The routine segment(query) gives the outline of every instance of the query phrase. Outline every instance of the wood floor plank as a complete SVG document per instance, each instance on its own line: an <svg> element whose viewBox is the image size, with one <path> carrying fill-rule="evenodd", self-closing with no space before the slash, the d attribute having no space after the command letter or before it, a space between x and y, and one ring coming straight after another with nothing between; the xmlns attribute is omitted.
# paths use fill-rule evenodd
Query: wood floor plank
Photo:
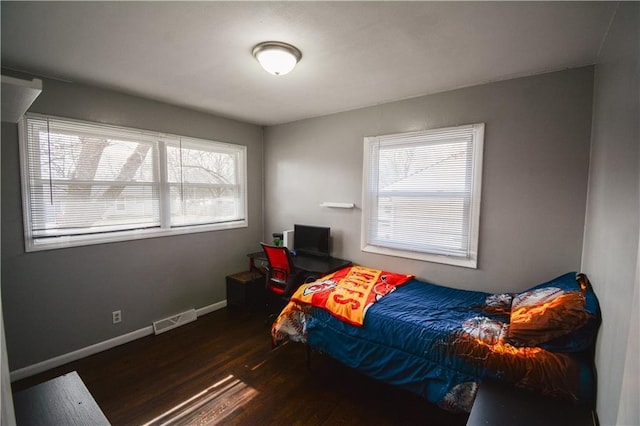
<svg viewBox="0 0 640 426"><path fill-rule="evenodd" d="M311 372L307 368L306 349L302 344L290 343L276 349L271 350L269 330L262 315L225 308L203 316L196 321L156 336L149 336L14 383L12 388L15 392L75 370L80 376L109 421L114 425L135 425L168 423L175 425L209 424L240 425L303 425L307 426L350 425L464 425L469 415L449 413L408 392L365 377L322 354L313 353Z"/></svg>

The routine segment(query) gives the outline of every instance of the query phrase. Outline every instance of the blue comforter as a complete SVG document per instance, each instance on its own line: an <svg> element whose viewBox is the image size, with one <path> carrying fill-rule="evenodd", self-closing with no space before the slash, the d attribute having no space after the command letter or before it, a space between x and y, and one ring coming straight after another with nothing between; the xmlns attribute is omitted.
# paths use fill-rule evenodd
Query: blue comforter
<svg viewBox="0 0 640 426"><path fill-rule="evenodd" d="M371 377L406 388L451 411L470 411L479 383L484 379L502 380L552 396L582 403L592 403L594 388L591 362L581 353L552 352L541 347L514 347L506 341L512 295L497 295L481 292L460 290L412 280L381 299L368 310L362 328L341 321L322 309L308 306L286 309L281 317L298 316L291 321L296 327L274 326L276 340L282 340L283 330L293 340L302 341ZM566 274L575 283L575 274ZM276 323L283 324L282 318Z"/></svg>

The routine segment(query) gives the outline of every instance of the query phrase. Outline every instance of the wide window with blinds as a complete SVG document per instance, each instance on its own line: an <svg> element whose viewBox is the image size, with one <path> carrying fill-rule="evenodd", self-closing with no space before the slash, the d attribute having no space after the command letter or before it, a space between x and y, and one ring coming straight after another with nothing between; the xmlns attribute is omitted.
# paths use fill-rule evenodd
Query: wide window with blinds
<svg viewBox="0 0 640 426"><path fill-rule="evenodd" d="M365 138L364 151L362 246L363 251L455 265L473 268L477 268L477 257L484 129L484 123L471 125Z"/></svg>
<svg viewBox="0 0 640 426"><path fill-rule="evenodd" d="M197 232L246 226L246 147L230 144L33 114L28 114L22 119L20 136L22 171L24 219L27 251L125 240L190 232Z"/></svg>

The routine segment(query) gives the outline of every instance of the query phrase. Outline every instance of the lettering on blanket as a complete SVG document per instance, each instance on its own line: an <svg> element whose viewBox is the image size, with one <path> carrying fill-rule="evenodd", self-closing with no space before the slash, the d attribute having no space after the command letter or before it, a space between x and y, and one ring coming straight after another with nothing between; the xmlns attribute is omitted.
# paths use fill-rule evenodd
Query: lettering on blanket
<svg viewBox="0 0 640 426"><path fill-rule="evenodd" d="M323 308L338 318L348 323L360 326L363 324L365 313L370 306L384 296L390 293L399 285L403 284L413 278L413 276L356 266L352 266L340 270L332 274L327 275L312 283L301 286L294 294L291 299L297 302L311 305Z"/></svg>

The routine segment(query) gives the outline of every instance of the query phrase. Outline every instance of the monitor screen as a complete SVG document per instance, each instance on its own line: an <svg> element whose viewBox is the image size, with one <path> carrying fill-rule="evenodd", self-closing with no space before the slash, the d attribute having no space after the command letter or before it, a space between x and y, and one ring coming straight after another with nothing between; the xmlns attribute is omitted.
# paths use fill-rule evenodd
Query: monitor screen
<svg viewBox="0 0 640 426"><path fill-rule="evenodd" d="M297 254L319 256L330 257L330 252L329 246L330 228L328 227L324 227L294 224L294 249Z"/></svg>

